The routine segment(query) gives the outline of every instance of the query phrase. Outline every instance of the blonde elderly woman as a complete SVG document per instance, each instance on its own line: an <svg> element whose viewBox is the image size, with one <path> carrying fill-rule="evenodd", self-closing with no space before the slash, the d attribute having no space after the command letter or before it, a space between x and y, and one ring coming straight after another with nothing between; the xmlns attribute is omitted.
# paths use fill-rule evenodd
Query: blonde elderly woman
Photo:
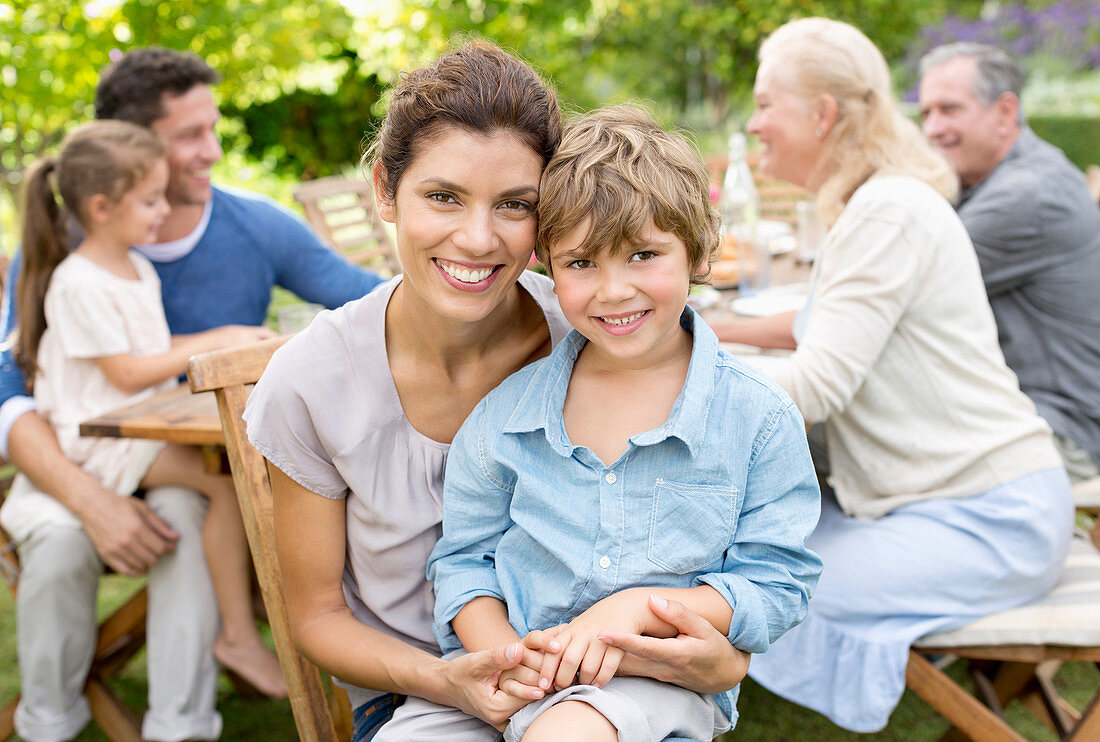
<svg viewBox="0 0 1100 742"><path fill-rule="evenodd" d="M794 349L792 356L768 367L810 423L823 422L831 471L818 526L808 545L822 557L824 570L807 619L752 662L750 676L777 694L815 710L852 731L867 732L884 728L904 689L908 649L912 640L1036 598L1054 584L1067 547L1073 520L1069 484L1046 427L1004 363L972 244L949 202L957 194L954 174L895 107L885 59L861 31L842 23L816 17L787 23L763 43L754 91L756 110L748 126L763 144L762 170L815 191L819 210L832 225L814 270L810 301L800 312L715 326L722 340Z"/></svg>

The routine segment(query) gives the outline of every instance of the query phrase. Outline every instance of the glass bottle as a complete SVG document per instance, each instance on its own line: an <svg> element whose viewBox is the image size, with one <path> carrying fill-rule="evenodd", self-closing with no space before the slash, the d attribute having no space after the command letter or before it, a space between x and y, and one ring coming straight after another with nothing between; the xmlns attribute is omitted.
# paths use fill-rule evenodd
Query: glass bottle
<svg viewBox="0 0 1100 742"><path fill-rule="evenodd" d="M739 289L742 295L750 295L766 287L770 281L770 254L765 246L760 245L756 235L759 213L759 197L747 159L747 140L742 132L733 132L728 141L728 162L721 193L720 207L726 244L736 250L739 270Z"/></svg>

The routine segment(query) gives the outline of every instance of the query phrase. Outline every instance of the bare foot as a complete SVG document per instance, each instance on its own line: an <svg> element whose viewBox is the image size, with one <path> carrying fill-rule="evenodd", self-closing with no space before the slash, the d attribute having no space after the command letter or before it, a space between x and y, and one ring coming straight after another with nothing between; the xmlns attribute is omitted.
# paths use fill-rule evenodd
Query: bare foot
<svg viewBox="0 0 1100 742"><path fill-rule="evenodd" d="M228 641L223 632L215 642L213 650L215 658L227 672L236 674L266 696L273 698L286 698L288 692L277 657L258 637L236 643Z"/></svg>

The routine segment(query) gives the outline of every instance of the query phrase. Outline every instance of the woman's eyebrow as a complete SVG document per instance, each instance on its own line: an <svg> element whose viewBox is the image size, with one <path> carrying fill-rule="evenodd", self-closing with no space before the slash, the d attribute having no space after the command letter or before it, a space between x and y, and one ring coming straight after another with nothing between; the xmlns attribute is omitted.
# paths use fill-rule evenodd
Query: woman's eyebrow
<svg viewBox="0 0 1100 742"><path fill-rule="evenodd" d="M446 190L465 195L469 193L465 187L443 178L435 177L427 177L420 182L423 184L429 184ZM521 196L528 196L537 197L539 192L537 186L529 185L521 185L502 192L497 196L500 198L511 198Z"/></svg>
<svg viewBox="0 0 1100 742"><path fill-rule="evenodd" d="M422 179L421 184L432 185L440 188L458 193L466 194L466 189L459 185L442 178L434 177L430 177Z"/></svg>
<svg viewBox="0 0 1100 742"><path fill-rule="evenodd" d="M500 196L504 198L509 198L528 195L537 197L539 193L538 188L533 186L518 186L518 187L507 190L501 193Z"/></svg>

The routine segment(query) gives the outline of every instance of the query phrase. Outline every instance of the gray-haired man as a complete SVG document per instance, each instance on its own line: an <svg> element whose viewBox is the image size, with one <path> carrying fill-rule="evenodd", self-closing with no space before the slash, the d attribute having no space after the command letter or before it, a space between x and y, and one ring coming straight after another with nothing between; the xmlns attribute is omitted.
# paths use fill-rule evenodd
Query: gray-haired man
<svg viewBox="0 0 1100 742"><path fill-rule="evenodd" d="M1027 125L1019 101L1025 73L1002 51L984 44L958 43L933 49L921 61L920 108L924 134L937 146L959 175L962 189L957 210L975 245L1006 361L1019 378L1020 385L1055 432L1056 441L1071 477L1076 480L1097 476L1100 463L1100 273L1100 212L1089 194L1084 176L1057 148L1038 138Z"/></svg>

